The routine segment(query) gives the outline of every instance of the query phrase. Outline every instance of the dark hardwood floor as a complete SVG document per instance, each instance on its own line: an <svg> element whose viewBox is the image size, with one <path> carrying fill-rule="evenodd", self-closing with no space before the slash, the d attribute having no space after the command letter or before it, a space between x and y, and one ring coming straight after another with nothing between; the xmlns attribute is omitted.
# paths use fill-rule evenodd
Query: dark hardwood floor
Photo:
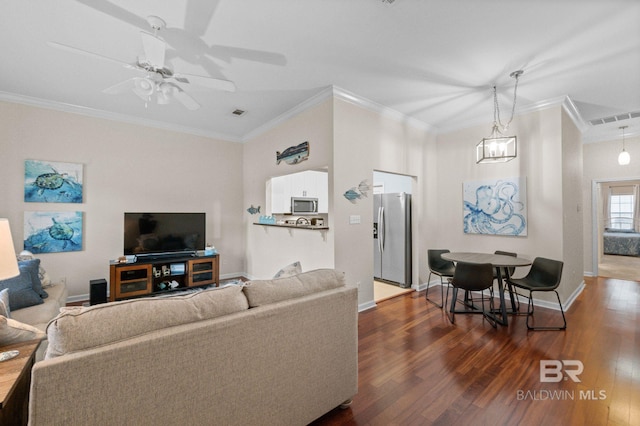
<svg viewBox="0 0 640 426"><path fill-rule="evenodd" d="M481 315L456 315L456 324L452 326L442 310L425 301L423 292L401 296L381 302L377 307L359 314L359 391L349 409L336 409L316 421L313 425L542 425L640 425L640 282L601 278L585 278L586 287L567 313L567 331L527 331L524 316L510 316L509 326L493 329ZM558 369L545 370L541 381L540 360L573 360L581 362L584 368L575 381L568 376L555 383ZM559 312L536 307L536 325L559 320ZM567 371L575 370L576 363L565 366Z"/></svg>

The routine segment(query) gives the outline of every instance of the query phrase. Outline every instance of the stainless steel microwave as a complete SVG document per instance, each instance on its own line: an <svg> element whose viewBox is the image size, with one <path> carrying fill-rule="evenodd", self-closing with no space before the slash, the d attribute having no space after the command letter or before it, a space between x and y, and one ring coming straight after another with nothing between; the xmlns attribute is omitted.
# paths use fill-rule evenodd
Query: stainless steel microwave
<svg viewBox="0 0 640 426"><path fill-rule="evenodd" d="M318 198L295 197L291 197L291 214L314 214L318 213Z"/></svg>

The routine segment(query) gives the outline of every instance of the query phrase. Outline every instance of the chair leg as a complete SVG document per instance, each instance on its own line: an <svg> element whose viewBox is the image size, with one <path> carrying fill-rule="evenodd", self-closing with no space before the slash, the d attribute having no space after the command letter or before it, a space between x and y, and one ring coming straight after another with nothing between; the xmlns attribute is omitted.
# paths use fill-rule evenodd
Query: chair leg
<svg viewBox="0 0 640 426"><path fill-rule="evenodd" d="M565 330L567 326L566 319L560 299L558 293L554 290L557 298L563 320L563 325L561 326L536 327L529 325L529 318L533 317L534 309L532 294L532 291L529 292L529 302L528 313L526 322L528 330Z"/></svg>
<svg viewBox="0 0 640 426"><path fill-rule="evenodd" d="M447 316L452 324L455 324L455 307L457 296L458 289L457 287L453 287L452 299L451 304L449 311L448 313L447 311ZM447 296L448 294L448 289L447 291Z"/></svg>
<svg viewBox="0 0 640 426"><path fill-rule="evenodd" d="M439 305L438 303L428 298L428 294L430 286L430 278L432 274L431 271L428 277L427 286L426 290L425 295L426 300L431 303L440 308L444 308L442 307L447 305L441 302ZM440 277L441 300L441 301L444 300L444 292L443 287L444 285L442 276L438 276Z"/></svg>
<svg viewBox="0 0 640 426"><path fill-rule="evenodd" d="M492 316L492 312L494 312L493 292L490 288L489 303L489 311L487 312L484 308L484 289L481 293L482 297L483 317L488 321L491 326L495 329L497 328L497 323L496 318Z"/></svg>

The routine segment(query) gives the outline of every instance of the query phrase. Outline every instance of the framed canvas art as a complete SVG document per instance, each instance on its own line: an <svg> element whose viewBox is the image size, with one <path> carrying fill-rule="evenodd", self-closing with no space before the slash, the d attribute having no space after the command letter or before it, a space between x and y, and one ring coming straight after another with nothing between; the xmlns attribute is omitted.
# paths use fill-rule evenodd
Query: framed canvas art
<svg viewBox="0 0 640 426"><path fill-rule="evenodd" d="M526 179L523 177L502 179L466 182L463 183L463 229L465 234L479 234L517 236L527 236L526 183Z"/></svg>
<svg viewBox="0 0 640 426"><path fill-rule="evenodd" d="M40 253L65 252L78 251L82 251L83 229L83 213L79 211L59 212L24 212L24 249L30 251L35 254Z"/></svg>
<svg viewBox="0 0 640 426"><path fill-rule="evenodd" d="M83 199L83 165L75 163L54 162L34 160L25 160L25 167L24 194L24 202L68 203L82 203Z"/></svg>

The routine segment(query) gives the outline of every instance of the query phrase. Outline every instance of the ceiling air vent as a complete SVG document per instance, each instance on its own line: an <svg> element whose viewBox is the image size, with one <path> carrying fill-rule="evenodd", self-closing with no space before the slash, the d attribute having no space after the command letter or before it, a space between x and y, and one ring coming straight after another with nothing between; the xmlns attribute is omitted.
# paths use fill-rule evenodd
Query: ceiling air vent
<svg viewBox="0 0 640 426"><path fill-rule="evenodd" d="M242 116L246 111L240 109L236 109L231 113L234 115L238 116Z"/></svg>
<svg viewBox="0 0 640 426"><path fill-rule="evenodd" d="M612 116L595 119L589 120L589 123L594 126L611 123L619 121L640 117L640 111L636 111L638 112L633 112L620 114Z"/></svg>

